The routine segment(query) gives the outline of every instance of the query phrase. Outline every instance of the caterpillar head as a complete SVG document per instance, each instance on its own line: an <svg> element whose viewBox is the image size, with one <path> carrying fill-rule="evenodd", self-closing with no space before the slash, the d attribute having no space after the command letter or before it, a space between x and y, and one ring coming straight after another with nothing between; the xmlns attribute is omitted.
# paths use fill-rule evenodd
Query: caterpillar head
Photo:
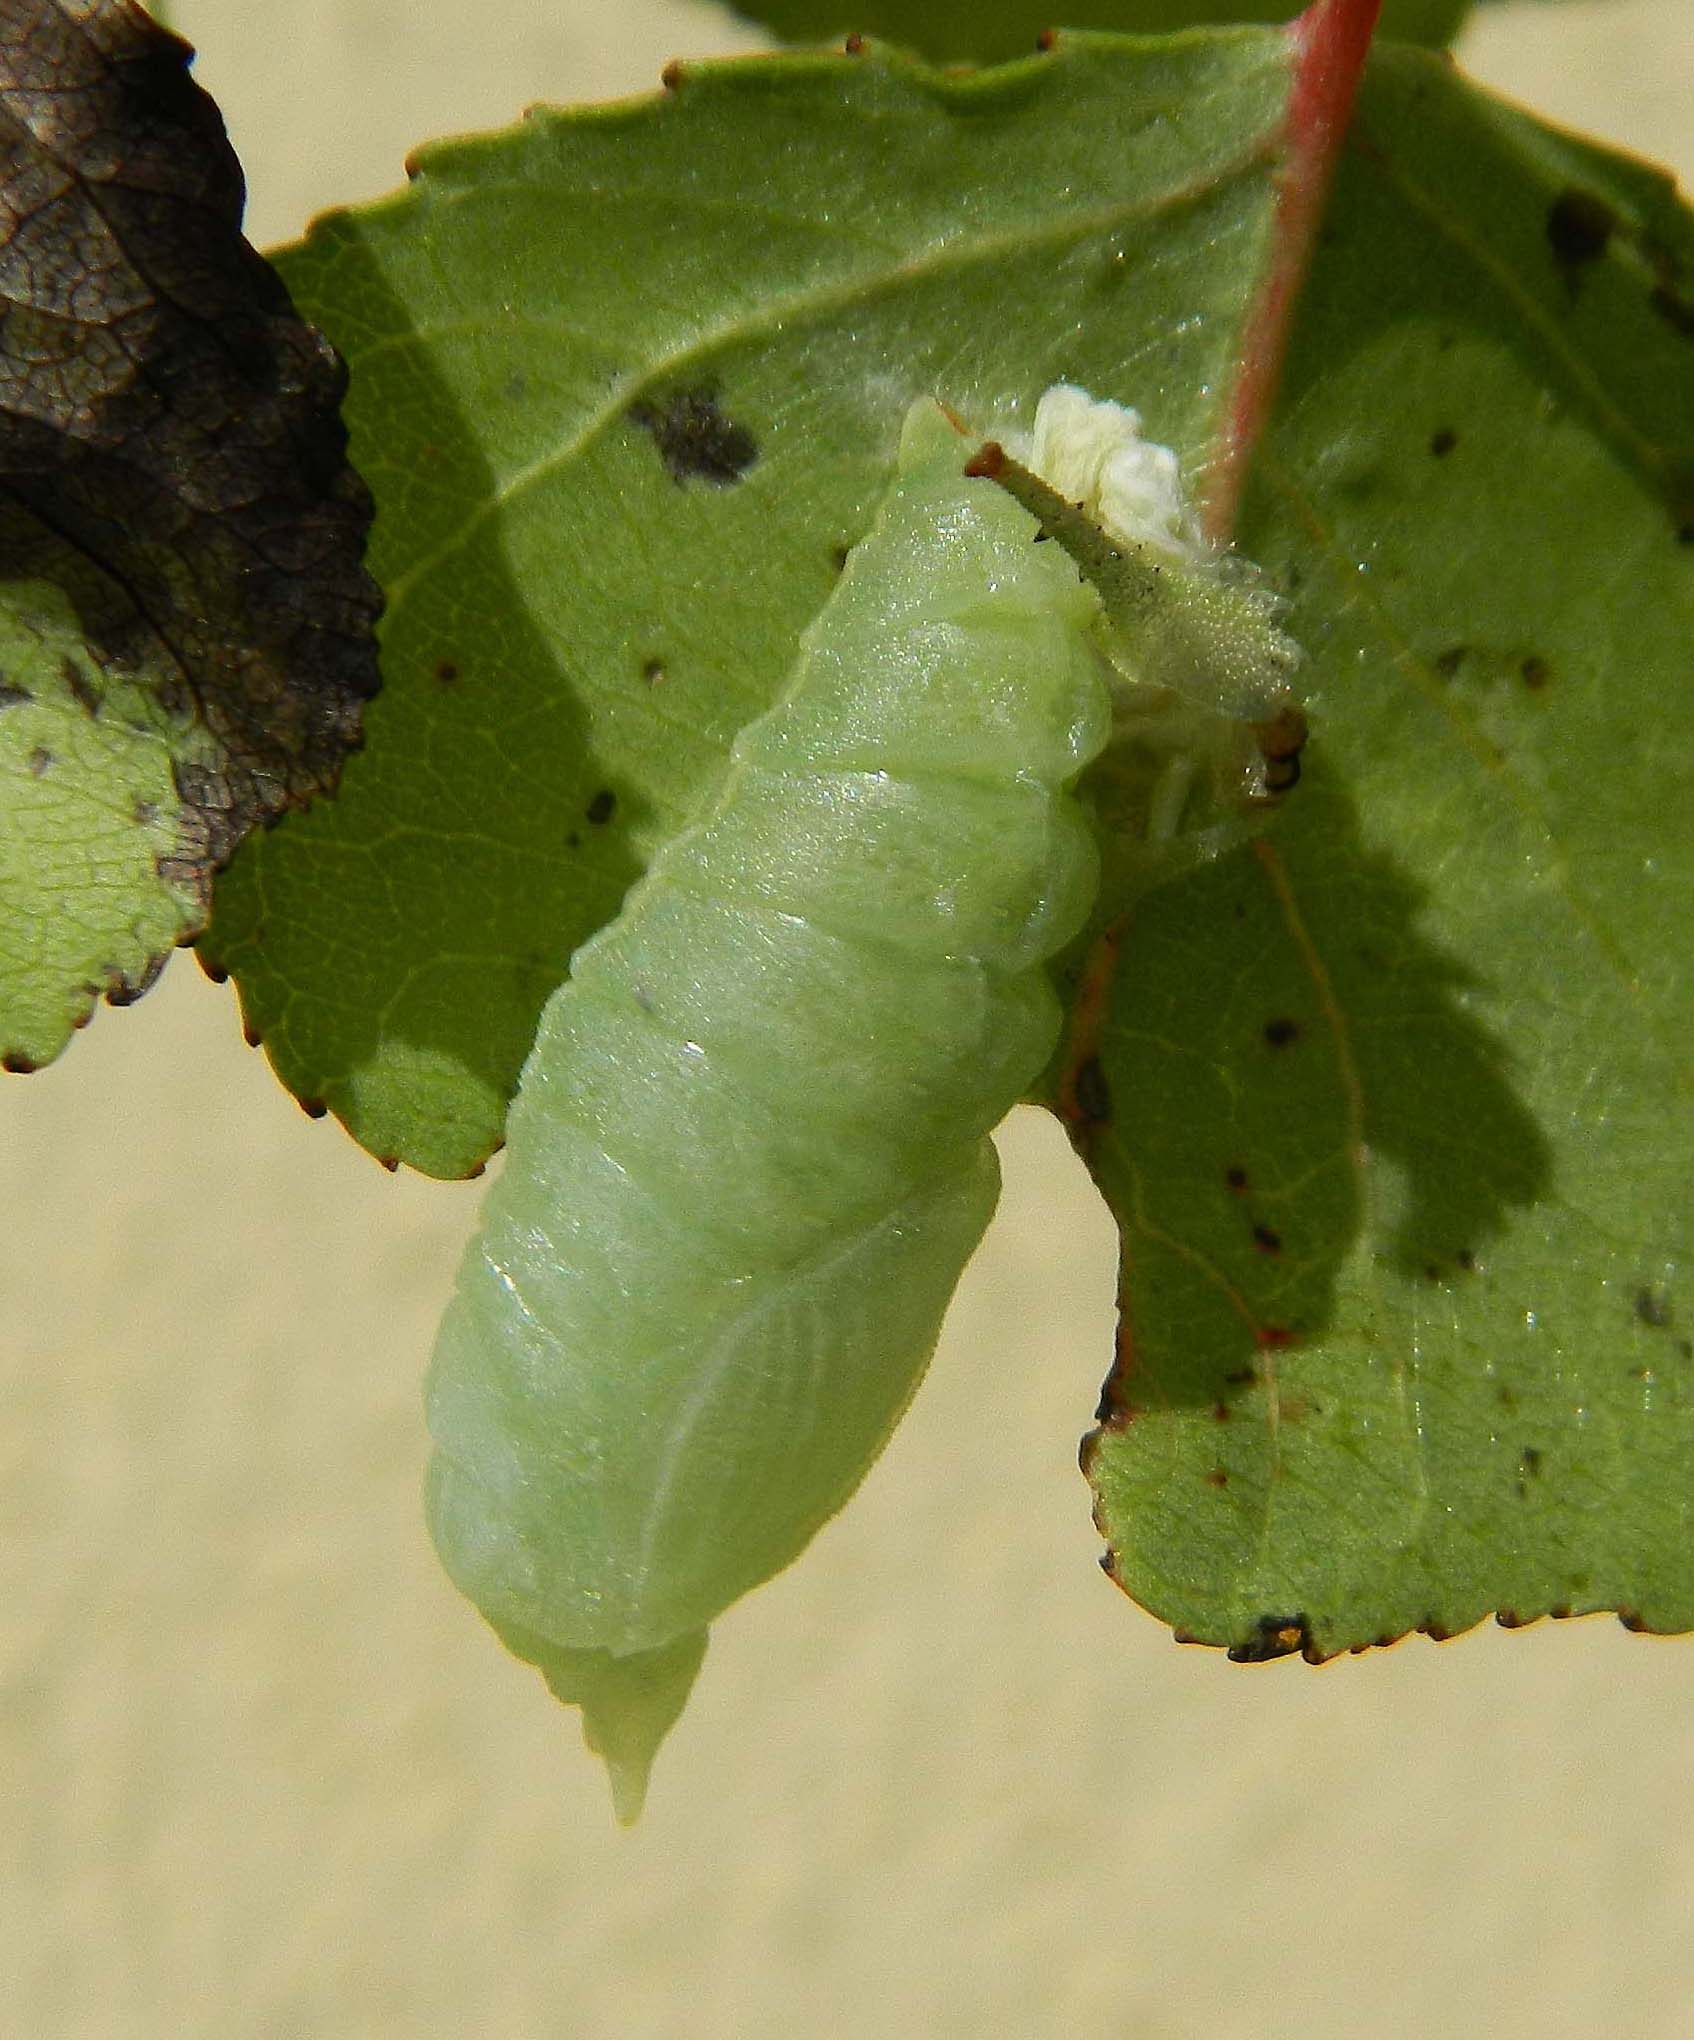
<svg viewBox="0 0 1694 2040"><path fill-rule="evenodd" d="M1302 657L1280 625L1281 602L1251 564L1206 542L1173 451L1144 437L1138 412L1060 384L1041 397L1028 439L982 444L966 471L998 482L1037 518L1042 536L1061 544L1102 597L1098 644L1114 676L1114 739L1089 776L1089 789L1111 833L1130 844L1147 879L1215 855L1249 834L1297 783L1308 724L1290 686Z"/></svg>

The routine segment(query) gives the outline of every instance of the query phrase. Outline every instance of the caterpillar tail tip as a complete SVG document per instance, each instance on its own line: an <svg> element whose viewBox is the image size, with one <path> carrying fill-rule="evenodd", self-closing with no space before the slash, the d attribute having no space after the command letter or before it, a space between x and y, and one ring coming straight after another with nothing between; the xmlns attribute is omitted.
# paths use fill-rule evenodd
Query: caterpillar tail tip
<svg viewBox="0 0 1694 2040"><path fill-rule="evenodd" d="M502 1634L515 1653L537 1666L557 1699L581 1710L584 1742L606 1764L615 1818L621 1827L633 1827L643 1812L654 1758L687 1702L704 1656L708 1633L703 1627L652 1649L622 1655L603 1649L570 1649L553 1646L531 1635Z"/></svg>

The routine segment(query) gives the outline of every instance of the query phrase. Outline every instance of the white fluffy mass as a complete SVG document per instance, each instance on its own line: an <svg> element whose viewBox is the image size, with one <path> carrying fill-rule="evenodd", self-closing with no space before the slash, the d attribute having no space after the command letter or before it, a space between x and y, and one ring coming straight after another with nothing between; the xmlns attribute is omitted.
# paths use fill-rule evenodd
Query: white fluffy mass
<svg viewBox="0 0 1694 2040"><path fill-rule="evenodd" d="M1140 413L1109 400L1096 400L1080 387L1058 384L1043 393L1038 404L1026 463L1070 502L1075 503L1111 534L1135 540L1187 560L1206 557L1208 552L1185 496L1178 457L1170 448L1143 438Z"/></svg>

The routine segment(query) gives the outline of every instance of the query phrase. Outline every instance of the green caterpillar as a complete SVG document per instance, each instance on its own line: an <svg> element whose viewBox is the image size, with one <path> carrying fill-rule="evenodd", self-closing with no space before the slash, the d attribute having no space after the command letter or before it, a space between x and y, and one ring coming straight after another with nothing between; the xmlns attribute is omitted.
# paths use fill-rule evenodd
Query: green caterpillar
<svg viewBox="0 0 1694 2040"><path fill-rule="evenodd" d="M859 1484L921 1379L958 1277L994 1209L999 1179L989 1132L1028 1088L1054 1050L1061 1015L1043 966L1083 925L1099 878L1094 833L1071 788L1113 731L1099 595L1006 488L965 474L972 446L929 401L908 416L892 491L802 645L788 690L739 735L713 806L661 849L614 921L583 946L546 1009L508 1121L508 1152L441 1330L429 1383L431 1529L446 1568L516 1653L539 1666L608 1762L620 1818L638 1812L653 1752L686 1700L714 1616L788 1563Z"/></svg>

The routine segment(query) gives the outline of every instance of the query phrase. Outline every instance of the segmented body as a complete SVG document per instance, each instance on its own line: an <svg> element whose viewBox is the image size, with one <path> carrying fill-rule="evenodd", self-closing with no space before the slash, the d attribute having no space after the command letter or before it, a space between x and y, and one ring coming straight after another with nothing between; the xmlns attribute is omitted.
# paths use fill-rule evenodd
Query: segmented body
<svg viewBox="0 0 1694 2040"><path fill-rule="evenodd" d="M1042 966L1082 925L1097 881L1094 841L1070 788L1107 739L1112 710L1091 629L1099 604L1059 545L1037 545L1037 522L1002 489L963 473L973 448L931 404L913 411L892 493L804 642L790 689L738 737L719 796L701 820L662 847L615 921L583 947L547 1008L509 1120L507 1156L444 1323L429 1386L432 1527L448 1570L504 1634L568 1690L572 1652L628 1654L669 1650L791 1559L858 1483L921 1378L952 1290L998 1194L990 1129L1023 1094L1053 1051L1060 1015Z"/></svg>

